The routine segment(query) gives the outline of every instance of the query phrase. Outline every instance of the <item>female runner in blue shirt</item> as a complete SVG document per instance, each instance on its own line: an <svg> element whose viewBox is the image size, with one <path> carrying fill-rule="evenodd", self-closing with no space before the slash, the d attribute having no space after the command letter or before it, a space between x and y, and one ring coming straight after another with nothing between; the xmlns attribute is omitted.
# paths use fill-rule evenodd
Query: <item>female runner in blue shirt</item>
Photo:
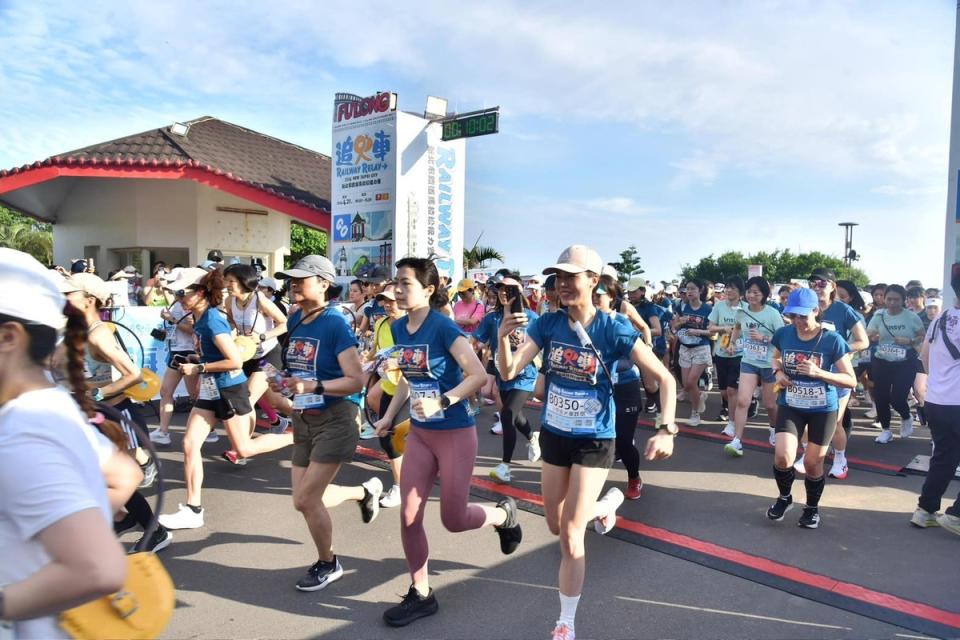
<svg viewBox="0 0 960 640"><path fill-rule="evenodd" d="M561 561L559 570L560 616L553 634L553 639L574 639L574 619L585 575L585 529L592 520L597 531L605 534L615 526L617 508L624 498L619 489L611 489L601 500L597 500L614 459L615 417L611 371L621 357L628 357L647 375L659 382L664 423L646 445L646 459L662 459L672 455L676 393L675 380L631 326L595 309L592 296L604 265L595 250L577 244L562 251L557 264L544 270L544 275L555 274L559 299L566 309L541 316L527 327L527 341L514 353L509 347L509 335L528 320L525 314L507 314L500 326L497 368L504 380L514 379L543 350L547 397L543 407L541 421L542 488L546 520L551 533L560 536Z"/></svg>

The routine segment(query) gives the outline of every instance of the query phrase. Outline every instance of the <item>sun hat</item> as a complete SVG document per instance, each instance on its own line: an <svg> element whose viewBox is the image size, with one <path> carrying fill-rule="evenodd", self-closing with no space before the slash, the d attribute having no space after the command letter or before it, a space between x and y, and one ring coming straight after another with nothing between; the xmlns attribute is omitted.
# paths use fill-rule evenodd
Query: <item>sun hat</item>
<svg viewBox="0 0 960 640"><path fill-rule="evenodd" d="M54 272L46 268L34 258L28 254L8 248L0 248L0 313L29 322L60 329L65 325L63 310L65 299L61 289L62 278Z"/></svg>
<svg viewBox="0 0 960 640"><path fill-rule="evenodd" d="M649 288L649 284L646 279L640 276L632 276L629 280L626 287L627 293L635 291L639 289L645 289Z"/></svg>
<svg viewBox="0 0 960 640"><path fill-rule="evenodd" d="M467 278L460 281L457 286L457 291L460 293L470 290L474 290L476 287L476 283L471 279Z"/></svg>
<svg viewBox="0 0 960 640"><path fill-rule="evenodd" d="M818 267L812 271L808 279L811 280L820 279L835 282L837 277L833 270L825 267Z"/></svg>
<svg viewBox="0 0 960 640"><path fill-rule="evenodd" d="M818 296L814 291L808 288L798 288L790 293L787 302L783 311L784 315L791 314L807 315L814 311L819 305Z"/></svg>
<svg viewBox="0 0 960 640"><path fill-rule="evenodd" d="M75 291L81 291L99 300L102 304L106 304L111 297L112 293L108 284L97 275L89 273L78 273L72 275L65 279L65 288L70 289L64 293L69 293Z"/></svg>
<svg viewBox="0 0 960 640"><path fill-rule="evenodd" d="M559 272L569 273L573 274L588 271L601 275L603 268L603 263L598 253L594 250L584 245L572 245L564 250L557 259L557 263L543 270L544 276Z"/></svg>
<svg viewBox="0 0 960 640"><path fill-rule="evenodd" d="M336 273L332 262L324 256L316 255L309 255L300 259L289 269L274 273L275 278L304 278L316 276L331 283L329 290L329 297L334 298L339 296L343 289L342 285L336 284Z"/></svg>
<svg viewBox="0 0 960 640"><path fill-rule="evenodd" d="M925 307L932 307L936 306L940 307L943 303L943 299L936 297L931 297L926 299L925 303Z"/></svg>
<svg viewBox="0 0 960 640"><path fill-rule="evenodd" d="M208 271L204 269L195 267L183 268L179 269L176 279L168 280L164 283L163 288L175 292L199 285L201 280L208 275Z"/></svg>
<svg viewBox="0 0 960 640"><path fill-rule="evenodd" d="M258 286L261 287L265 287L273 290L274 291L279 291L282 287L274 277L265 276L260 279Z"/></svg>

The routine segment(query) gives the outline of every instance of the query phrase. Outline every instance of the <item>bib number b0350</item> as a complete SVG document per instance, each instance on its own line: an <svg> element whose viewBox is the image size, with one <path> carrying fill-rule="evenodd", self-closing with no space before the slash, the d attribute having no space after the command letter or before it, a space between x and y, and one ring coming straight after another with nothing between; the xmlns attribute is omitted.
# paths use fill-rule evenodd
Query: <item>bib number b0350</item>
<svg viewBox="0 0 960 640"><path fill-rule="evenodd" d="M597 431L597 417L602 408L595 389L570 389L551 384L549 388L545 410L547 424L556 429L578 435L595 435Z"/></svg>

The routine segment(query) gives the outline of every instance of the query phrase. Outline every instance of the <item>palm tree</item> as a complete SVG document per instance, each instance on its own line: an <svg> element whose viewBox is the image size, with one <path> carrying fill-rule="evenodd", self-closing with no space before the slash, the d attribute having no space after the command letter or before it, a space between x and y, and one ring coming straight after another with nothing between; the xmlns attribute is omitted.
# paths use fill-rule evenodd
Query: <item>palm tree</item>
<svg viewBox="0 0 960 640"><path fill-rule="evenodd" d="M51 264L53 259L53 247L52 232L33 222L16 222L12 224L0 226L0 246L15 249L30 254L43 264Z"/></svg>
<svg viewBox="0 0 960 640"><path fill-rule="evenodd" d="M464 249L463 254L464 270L480 268L484 267L486 262L493 260L503 263L505 258L499 251L492 247L483 246L479 246L479 241L482 236L482 232L478 237L471 249Z"/></svg>

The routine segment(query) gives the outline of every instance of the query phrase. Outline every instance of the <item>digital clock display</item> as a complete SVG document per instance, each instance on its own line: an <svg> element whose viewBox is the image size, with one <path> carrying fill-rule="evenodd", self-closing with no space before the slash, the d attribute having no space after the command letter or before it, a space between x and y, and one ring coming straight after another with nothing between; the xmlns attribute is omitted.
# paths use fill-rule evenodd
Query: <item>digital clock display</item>
<svg viewBox="0 0 960 640"><path fill-rule="evenodd" d="M496 110L443 122L442 141L448 141L497 133L499 122L499 114Z"/></svg>

